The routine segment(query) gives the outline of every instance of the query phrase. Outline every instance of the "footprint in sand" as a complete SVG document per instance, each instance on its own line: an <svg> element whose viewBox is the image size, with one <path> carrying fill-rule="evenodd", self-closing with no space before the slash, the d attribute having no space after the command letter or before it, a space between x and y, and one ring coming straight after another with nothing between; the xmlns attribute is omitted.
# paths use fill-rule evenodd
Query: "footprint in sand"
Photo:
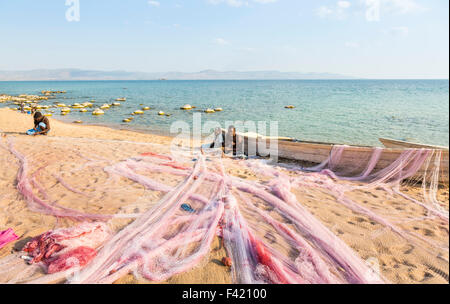
<svg viewBox="0 0 450 304"><path fill-rule="evenodd" d="M435 236L435 235L434 231L425 228L425 229L422 230L425 236Z"/></svg>
<svg viewBox="0 0 450 304"><path fill-rule="evenodd" d="M415 248L415 246L411 245L407 245L409 248L402 253L407 254L411 254L411 253Z"/></svg>
<svg viewBox="0 0 450 304"><path fill-rule="evenodd" d="M366 219L365 219L361 217L357 217L356 220L359 224L360 223L366 222Z"/></svg>

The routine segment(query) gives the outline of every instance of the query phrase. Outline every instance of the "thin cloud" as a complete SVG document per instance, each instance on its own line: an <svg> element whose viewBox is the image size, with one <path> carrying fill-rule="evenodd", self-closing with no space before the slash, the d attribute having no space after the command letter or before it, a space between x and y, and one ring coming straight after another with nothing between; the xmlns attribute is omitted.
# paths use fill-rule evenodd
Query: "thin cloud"
<svg viewBox="0 0 450 304"><path fill-rule="evenodd" d="M358 48L360 47L359 43L350 41L348 42L346 42L345 45L347 48Z"/></svg>
<svg viewBox="0 0 450 304"><path fill-rule="evenodd" d="M383 11L400 14L404 14L420 12L425 10L425 8L420 5L414 0L381 0L381 6Z"/></svg>
<svg viewBox="0 0 450 304"><path fill-rule="evenodd" d="M400 26L398 27L392 27L389 32L391 34L397 36L408 36L409 32L409 28L405 26Z"/></svg>
<svg viewBox="0 0 450 304"><path fill-rule="evenodd" d="M230 45L230 42L229 42L222 38L216 38L213 40L213 44L214 43L217 45L223 46Z"/></svg>
<svg viewBox="0 0 450 304"><path fill-rule="evenodd" d="M229 6L236 7L249 6L251 2L255 3L262 4L274 3L278 1L279 0L247 0L249 1L243 0L207 0L208 3L215 5L221 4L223 3Z"/></svg>
<svg viewBox="0 0 450 304"><path fill-rule="evenodd" d="M148 3L150 5L155 7L159 7L160 6L160 2L151 0L149 0Z"/></svg>
<svg viewBox="0 0 450 304"><path fill-rule="evenodd" d="M336 19L341 20L345 19L347 16L347 12L351 6L351 2L347 1L337 1L335 5L328 6L324 5L318 7L315 14L321 18L332 18Z"/></svg>

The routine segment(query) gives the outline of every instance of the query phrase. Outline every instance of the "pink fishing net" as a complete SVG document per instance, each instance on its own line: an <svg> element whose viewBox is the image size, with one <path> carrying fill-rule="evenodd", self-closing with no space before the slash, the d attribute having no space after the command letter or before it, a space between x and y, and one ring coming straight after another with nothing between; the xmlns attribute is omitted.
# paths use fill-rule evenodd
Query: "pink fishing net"
<svg viewBox="0 0 450 304"><path fill-rule="evenodd" d="M8 229L4 231L0 231L0 249L2 248L11 242L12 242L18 239L19 238L10 227L9 229Z"/></svg>
<svg viewBox="0 0 450 304"><path fill-rule="evenodd" d="M32 257L30 264L41 263L47 268L47 272L51 274L69 269L75 267L80 267L84 266L92 260L97 253L95 249L104 243L109 236L109 232L107 226L103 223L84 223L75 227L59 229L53 231L49 231L29 241L22 250Z"/></svg>
<svg viewBox="0 0 450 304"><path fill-rule="evenodd" d="M395 161L380 168L379 163L384 150L376 149L352 168L342 165L346 155L346 146L335 146L326 162L308 169L292 165L284 168L268 163L263 160L225 160L199 154L194 161L188 157L177 159L151 151L146 146L136 147L135 156L111 159L89 156L80 158L88 161L71 172L83 171L88 167L106 173L104 187L120 184L119 192L136 191L142 187L145 191L139 200L152 201L143 212L108 215L84 212L62 206L51 200L49 192L38 180L38 170L30 172L28 158L16 150L11 141L7 149L20 161L17 188L33 211L61 218L85 221L80 226L48 232L31 241L25 248L36 262L43 262L49 274L31 282L47 283L63 277L70 283L112 283L130 273L139 278L159 282L202 265L210 252L215 236L221 238L231 262L231 274L235 283L290 283L381 283L390 282L383 272L373 268L367 261L368 255L350 240L339 237L348 223L329 223L325 212L344 209L373 225L380 234L386 234L386 241L416 248L417 254L438 256L448 266L448 243L420 234L409 226L411 221L436 222L448 228L448 211L438 199L440 152L428 150L407 150ZM395 203L401 199L423 210L423 219L402 217L402 211L381 210L364 201L366 196L382 195ZM94 194L75 188L60 175L53 173L53 177L68 191L89 202ZM423 192L421 196L405 194L402 190L405 182L418 184L417 172L421 173ZM135 217L134 221L122 225L120 229L108 229L117 219ZM254 180L241 177L232 172L245 169L260 178ZM382 237L368 234L363 238L373 238L376 245ZM324 204L330 204L321 212L314 212ZM437 270L442 264L429 265ZM123 205L124 210L133 209Z"/></svg>

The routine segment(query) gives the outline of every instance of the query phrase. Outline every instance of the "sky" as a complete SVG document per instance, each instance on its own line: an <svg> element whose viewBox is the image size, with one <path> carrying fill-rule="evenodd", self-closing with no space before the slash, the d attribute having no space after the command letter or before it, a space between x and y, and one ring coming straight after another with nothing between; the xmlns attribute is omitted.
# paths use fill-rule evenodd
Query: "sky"
<svg viewBox="0 0 450 304"><path fill-rule="evenodd" d="M336 73L350 76L368 78L449 78L449 0L218 0L38 0L0 0L0 70L18 70L72 68L100 70L118 70L152 72L166 72L170 71L193 72L209 69L224 71L250 71L273 70L292 72Z"/></svg>

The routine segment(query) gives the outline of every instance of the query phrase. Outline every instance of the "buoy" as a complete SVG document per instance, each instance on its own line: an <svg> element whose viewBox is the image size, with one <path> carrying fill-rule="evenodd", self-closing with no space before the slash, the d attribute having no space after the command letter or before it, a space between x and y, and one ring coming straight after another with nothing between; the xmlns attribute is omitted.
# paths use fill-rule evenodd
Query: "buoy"
<svg viewBox="0 0 450 304"><path fill-rule="evenodd" d="M147 111L145 110L150 110L150 107L143 107L142 110Z"/></svg>
<svg viewBox="0 0 450 304"><path fill-rule="evenodd" d="M140 110L137 110L133 113L136 114L140 115L144 114L144 111Z"/></svg>
<svg viewBox="0 0 450 304"><path fill-rule="evenodd" d="M162 111L160 111L159 110L158 115L163 116L161 115L165 115L166 114Z"/></svg>
<svg viewBox="0 0 450 304"><path fill-rule="evenodd" d="M84 109L80 109L80 112L84 113L88 111L89 110L82 108Z"/></svg>
<svg viewBox="0 0 450 304"><path fill-rule="evenodd" d="M52 115L51 113L45 113L44 116L49 117L53 116Z"/></svg>
<svg viewBox="0 0 450 304"><path fill-rule="evenodd" d="M84 123L80 120L75 121L72 123L76 123L79 124Z"/></svg>
<svg viewBox="0 0 450 304"><path fill-rule="evenodd" d="M215 113L215 111L216 110L212 109L209 108L205 110L205 113Z"/></svg>
<svg viewBox="0 0 450 304"><path fill-rule="evenodd" d="M292 105L289 105L284 107L287 109L293 109L296 107Z"/></svg>
<svg viewBox="0 0 450 304"><path fill-rule="evenodd" d="M169 117L173 114L165 114L165 116Z"/></svg>
<svg viewBox="0 0 450 304"><path fill-rule="evenodd" d="M71 109L67 107L63 108L62 107L61 112L63 112L67 113L71 112Z"/></svg>
<svg viewBox="0 0 450 304"><path fill-rule="evenodd" d="M120 106L121 104L119 102L115 102L111 104L114 106Z"/></svg>
<svg viewBox="0 0 450 304"><path fill-rule="evenodd" d="M66 105L64 104L59 103L58 105L57 103L57 107L66 107Z"/></svg>
<svg viewBox="0 0 450 304"><path fill-rule="evenodd" d="M183 110L190 110L194 108L190 105L188 104L187 104L182 107L180 108Z"/></svg>
<svg viewBox="0 0 450 304"><path fill-rule="evenodd" d="M116 101L126 101L126 98L117 98Z"/></svg>
<svg viewBox="0 0 450 304"><path fill-rule="evenodd" d="M125 119L124 118L123 122L127 123L132 121L129 119Z"/></svg>
<svg viewBox="0 0 450 304"><path fill-rule="evenodd" d="M217 112L223 111L223 109L219 107L220 108L218 108L213 109Z"/></svg>
<svg viewBox="0 0 450 304"><path fill-rule="evenodd" d="M100 108L101 109L108 109L111 107L107 104L103 104Z"/></svg>
<svg viewBox="0 0 450 304"><path fill-rule="evenodd" d="M92 115L97 115L95 116L101 115L105 114L103 113L105 112L100 109L99 108L95 109L92 113Z"/></svg>

